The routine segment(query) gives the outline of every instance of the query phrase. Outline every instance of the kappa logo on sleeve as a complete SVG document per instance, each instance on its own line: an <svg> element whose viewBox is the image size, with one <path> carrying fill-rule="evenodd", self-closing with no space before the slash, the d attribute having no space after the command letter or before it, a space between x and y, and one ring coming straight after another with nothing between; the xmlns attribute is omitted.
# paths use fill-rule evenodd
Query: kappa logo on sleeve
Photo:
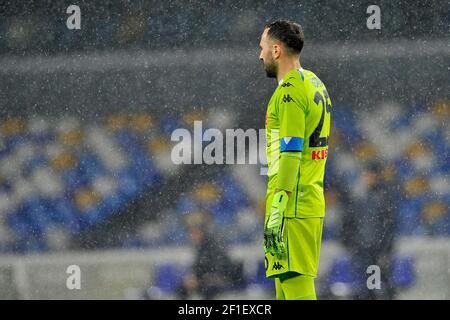
<svg viewBox="0 0 450 320"><path fill-rule="evenodd" d="M277 270L284 269L284 266L279 262L274 262L273 267L272 265L272 270Z"/></svg>
<svg viewBox="0 0 450 320"><path fill-rule="evenodd" d="M285 95L283 97L283 102L286 102L284 103L294 101L290 96L289 94Z"/></svg>

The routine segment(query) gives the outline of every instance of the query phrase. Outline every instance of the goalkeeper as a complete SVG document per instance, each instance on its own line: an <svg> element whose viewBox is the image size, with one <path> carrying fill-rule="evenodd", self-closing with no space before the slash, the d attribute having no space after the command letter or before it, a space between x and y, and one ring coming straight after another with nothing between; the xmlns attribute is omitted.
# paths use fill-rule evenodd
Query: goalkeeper
<svg viewBox="0 0 450 320"><path fill-rule="evenodd" d="M266 209L264 233L264 242L266 277L275 279L276 295L278 299L316 299L314 280L317 274L320 252L325 204L323 189L325 165L328 154L328 141L330 129L330 120L331 102L324 84L313 72L303 69L300 64L300 55L304 41L301 25L287 21L277 21L266 25L260 41L260 57L268 77L277 79L278 85L269 102L266 115L266 136L267 144L266 151L268 163L268 188L266 196Z"/></svg>

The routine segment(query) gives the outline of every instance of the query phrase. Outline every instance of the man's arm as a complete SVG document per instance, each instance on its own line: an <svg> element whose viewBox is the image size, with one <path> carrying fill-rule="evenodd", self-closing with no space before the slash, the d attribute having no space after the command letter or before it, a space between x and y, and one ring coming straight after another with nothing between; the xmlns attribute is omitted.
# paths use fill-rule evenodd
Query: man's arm
<svg viewBox="0 0 450 320"><path fill-rule="evenodd" d="M299 178L301 154L303 147L305 127L305 118L304 105L298 92L299 88L288 87L278 108L278 116L280 123L280 153L279 166L277 176L277 184L265 230L264 239L265 251L280 257L284 254L285 246L283 238L283 220L289 197L294 189Z"/></svg>
<svg viewBox="0 0 450 320"><path fill-rule="evenodd" d="M266 225L264 239L266 252L268 252L279 257L283 255L285 250L285 246L283 238L283 219L289 198L299 177L301 151L290 151L281 153L279 162L278 179L277 187L274 194L270 211L270 215Z"/></svg>
<svg viewBox="0 0 450 320"><path fill-rule="evenodd" d="M301 151L290 151L288 152L282 152L280 156L279 162L278 179L277 187L275 193L283 190L290 196L295 187L296 182L298 177L300 173L300 169Z"/></svg>

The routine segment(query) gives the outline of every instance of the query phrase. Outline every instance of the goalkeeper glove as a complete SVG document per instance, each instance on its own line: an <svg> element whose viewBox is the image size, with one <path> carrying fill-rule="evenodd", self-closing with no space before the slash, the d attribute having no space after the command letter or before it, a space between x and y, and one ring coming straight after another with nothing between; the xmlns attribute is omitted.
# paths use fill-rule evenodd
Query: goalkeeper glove
<svg viewBox="0 0 450 320"><path fill-rule="evenodd" d="M271 208L264 232L264 251L273 255L275 255L279 258L281 258L285 251L285 245L283 239L283 224L284 212L286 208L288 200L288 196L286 192L282 190L276 193L273 198Z"/></svg>

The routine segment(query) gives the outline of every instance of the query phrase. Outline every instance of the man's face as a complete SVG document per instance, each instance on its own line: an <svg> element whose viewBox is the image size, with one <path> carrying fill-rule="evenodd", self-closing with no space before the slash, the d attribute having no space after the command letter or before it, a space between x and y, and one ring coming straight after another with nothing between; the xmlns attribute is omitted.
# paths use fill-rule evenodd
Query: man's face
<svg viewBox="0 0 450 320"><path fill-rule="evenodd" d="M273 45L272 41L267 35L267 33L269 29L266 28L263 33L261 37L260 46L260 50L261 50L259 58L263 63L265 71L266 71L267 77L271 78L275 78L277 74L278 67L275 60L273 56Z"/></svg>

